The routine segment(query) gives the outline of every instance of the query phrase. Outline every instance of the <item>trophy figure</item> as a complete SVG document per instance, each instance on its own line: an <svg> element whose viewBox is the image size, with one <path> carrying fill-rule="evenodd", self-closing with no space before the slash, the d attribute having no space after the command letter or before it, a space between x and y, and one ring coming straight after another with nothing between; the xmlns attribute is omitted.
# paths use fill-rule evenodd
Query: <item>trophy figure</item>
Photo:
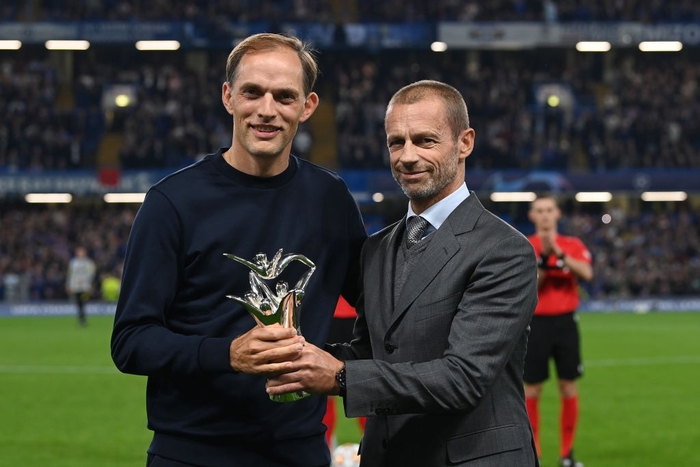
<svg viewBox="0 0 700 467"><path fill-rule="evenodd" d="M300 323L299 319L302 301L305 295L305 290L310 278L316 269L315 264L305 256L298 254L291 254L283 255L283 249L279 249L272 259L268 260L267 255L263 253L256 254L252 262L225 252L224 257L232 259L250 268L249 279L251 290L245 293L243 297L228 295L226 297L240 303L254 318L258 322L264 325L279 323L284 327L292 327L301 335ZM274 293L270 288L265 280L275 280L292 261L298 261L309 267L291 290L285 281L277 282ZM270 399L277 402L287 402L299 400L310 395L302 390L291 393L275 396L271 395Z"/></svg>

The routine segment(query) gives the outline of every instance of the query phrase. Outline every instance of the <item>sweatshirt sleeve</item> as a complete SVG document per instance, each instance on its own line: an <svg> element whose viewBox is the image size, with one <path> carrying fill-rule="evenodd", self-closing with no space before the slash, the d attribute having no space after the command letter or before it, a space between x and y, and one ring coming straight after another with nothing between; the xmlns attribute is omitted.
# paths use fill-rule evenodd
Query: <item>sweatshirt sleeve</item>
<svg viewBox="0 0 700 467"><path fill-rule="evenodd" d="M360 258L362 246L367 238L366 230L359 207L354 199L348 189L347 193L348 199L348 226L349 256L348 267L342 291L342 295L351 306L355 307L360 291Z"/></svg>
<svg viewBox="0 0 700 467"><path fill-rule="evenodd" d="M173 332L166 325L166 312L175 297L182 266L178 253L182 250L182 228L179 215L165 196L155 188L150 190L134 221L127 246L120 296L118 301L111 341L111 351L113 360L121 372L142 375L150 375L165 372L185 375L206 372L232 372L229 361L230 338L184 335Z"/></svg>

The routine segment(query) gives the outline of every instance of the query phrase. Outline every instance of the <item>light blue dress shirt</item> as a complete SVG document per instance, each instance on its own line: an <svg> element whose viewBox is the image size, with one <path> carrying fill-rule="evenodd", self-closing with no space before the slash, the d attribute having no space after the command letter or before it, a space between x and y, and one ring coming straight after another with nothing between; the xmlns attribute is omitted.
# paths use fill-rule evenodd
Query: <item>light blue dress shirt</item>
<svg viewBox="0 0 700 467"><path fill-rule="evenodd" d="M429 224L422 238L432 233L440 227L457 206L461 204L464 200L470 196L470 193L465 182L455 191L446 197L430 207L420 214L424 218L429 222ZM408 207L408 211L406 221L417 214L412 209L409 200Z"/></svg>

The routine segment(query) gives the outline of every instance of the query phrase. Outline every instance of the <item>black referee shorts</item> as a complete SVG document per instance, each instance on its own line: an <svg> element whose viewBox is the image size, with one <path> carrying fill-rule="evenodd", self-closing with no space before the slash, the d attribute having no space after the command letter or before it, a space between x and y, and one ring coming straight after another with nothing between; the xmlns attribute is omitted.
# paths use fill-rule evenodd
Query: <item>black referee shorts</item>
<svg viewBox="0 0 700 467"><path fill-rule="evenodd" d="M528 341L523 378L525 383L536 384L546 381L549 377L549 359L553 358L557 373L558 379L569 380L575 380L583 375L583 367L581 362L580 341L580 336L577 319L574 312L570 312L561 315L545 316L533 316L530 326L531 330Z"/></svg>

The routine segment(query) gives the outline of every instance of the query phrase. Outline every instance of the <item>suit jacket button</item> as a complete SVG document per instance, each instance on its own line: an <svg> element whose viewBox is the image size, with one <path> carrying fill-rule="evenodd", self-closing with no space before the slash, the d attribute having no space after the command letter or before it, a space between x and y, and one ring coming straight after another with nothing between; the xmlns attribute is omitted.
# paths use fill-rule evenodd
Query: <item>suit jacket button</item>
<svg viewBox="0 0 700 467"><path fill-rule="evenodd" d="M385 350L388 354L392 354L396 348L392 343L388 342L386 343L385 344Z"/></svg>
<svg viewBox="0 0 700 467"><path fill-rule="evenodd" d="M387 449L388 445L388 441L385 437L383 440L382 438L382 447L385 449Z"/></svg>

